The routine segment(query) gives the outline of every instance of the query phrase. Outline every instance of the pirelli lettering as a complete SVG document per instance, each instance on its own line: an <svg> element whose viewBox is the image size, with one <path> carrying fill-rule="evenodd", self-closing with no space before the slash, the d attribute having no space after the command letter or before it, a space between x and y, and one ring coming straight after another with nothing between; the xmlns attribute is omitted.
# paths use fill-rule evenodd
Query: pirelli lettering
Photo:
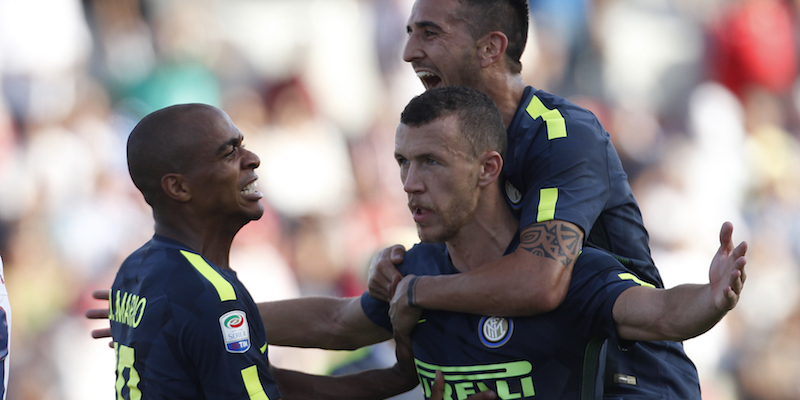
<svg viewBox="0 0 800 400"><path fill-rule="evenodd" d="M462 400L473 394L487 390L494 390L500 399L520 399L533 398L535 394L534 383L531 375L532 369L531 363L524 360L497 364L464 366L439 366L423 362L415 359L416 367L426 399L431 397L431 390L435 377L435 371L441 370L445 379L445 388L443 399Z"/></svg>
<svg viewBox="0 0 800 400"><path fill-rule="evenodd" d="M145 311L147 299L136 294L126 292L118 290L115 293L111 292L111 297L109 301L109 320L124 324L136 328L140 323Z"/></svg>

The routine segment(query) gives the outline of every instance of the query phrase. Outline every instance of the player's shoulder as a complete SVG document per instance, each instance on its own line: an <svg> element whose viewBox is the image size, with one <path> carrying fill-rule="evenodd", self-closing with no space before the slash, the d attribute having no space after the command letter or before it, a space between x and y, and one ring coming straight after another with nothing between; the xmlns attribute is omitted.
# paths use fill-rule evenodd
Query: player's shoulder
<svg viewBox="0 0 800 400"><path fill-rule="evenodd" d="M574 271L586 274L597 274L606 271L610 271L623 272L627 270L621 262L611 253L602 249L587 246L583 248L576 261L574 267Z"/></svg>
<svg viewBox="0 0 800 400"><path fill-rule="evenodd" d="M155 237L129 255L122 264L115 280L115 285L134 286L154 290L158 288L165 293L195 291L202 291L213 284L207 278L203 280L204 276L214 277L220 274L201 256L179 244L163 241Z"/></svg>
<svg viewBox="0 0 800 400"><path fill-rule="evenodd" d="M189 260L181 254L180 249L163 246L151 240L133 252L124 260L120 269L120 273L130 274L134 274L142 276L153 275L164 275L171 274L176 270L180 271L185 266L189 264Z"/></svg>
<svg viewBox="0 0 800 400"><path fill-rule="evenodd" d="M428 274L439 274L444 268L449 259L447 253L447 249L445 245L440 243L418 243L406 252L403 263L399 267L403 274L413 274L417 275Z"/></svg>
<svg viewBox="0 0 800 400"><path fill-rule="evenodd" d="M619 260L616 259L613 254L605 250L595 247L587 246L582 248L581 253L578 259L579 262L590 262L594 261L603 260L606 262L614 264L620 264Z"/></svg>
<svg viewBox="0 0 800 400"><path fill-rule="evenodd" d="M553 119L560 118L564 120L570 133L579 133L584 132L596 134L599 133L605 133L605 130L597 117L593 112L586 108L576 104L566 98L541 90L531 90L530 95L524 99L526 111L542 114L549 113L548 118Z"/></svg>

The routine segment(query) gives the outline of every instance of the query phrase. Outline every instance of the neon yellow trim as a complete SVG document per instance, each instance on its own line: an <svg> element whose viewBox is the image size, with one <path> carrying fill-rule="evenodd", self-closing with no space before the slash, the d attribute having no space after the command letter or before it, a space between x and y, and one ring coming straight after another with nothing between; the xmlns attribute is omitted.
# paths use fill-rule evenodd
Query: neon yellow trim
<svg viewBox="0 0 800 400"><path fill-rule="evenodd" d="M549 140L566 137L567 135L565 121L561 113L556 109L550 109L546 108L539 98L534 95L526 108L527 113L533 118L536 119L540 117L545 121Z"/></svg>
<svg viewBox="0 0 800 400"><path fill-rule="evenodd" d="M643 281L638 278L634 275L630 273L619 273L618 277L623 280L631 280L638 284L642 286L648 287L655 288L655 286L649 283Z"/></svg>
<svg viewBox="0 0 800 400"><path fill-rule="evenodd" d="M269 398L264 391L263 387L258 375L257 366L254 365L241 370L241 375L250 400L269 400Z"/></svg>
<svg viewBox="0 0 800 400"><path fill-rule="evenodd" d="M142 396L140 389L138 387L140 380L139 374L134 367L135 353L133 348L114 342L114 346L117 358L117 378L115 386L118 400L123 400L122 391L124 387L128 387L128 395L127 399L132 400L140 400ZM129 371L129 377L127 382L125 382L124 372L127 368Z"/></svg>
<svg viewBox="0 0 800 400"><path fill-rule="evenodd" d="M418 374L434 380L436 370L441 370L444 375L446 381L465 381L491 379L498 379L528 375L532 370L532 365L527 361L521 361L484 365L462 366L438 366L415 359Z"/></svg>
<svg viewBox="0 0 800 400"><path fill-rule="evenodd" d="M184 256L198 271L203 276L214 286L219 296L221 301L236 300L236 295L233 286L216 271L198 254L182 250L180 251Z"/></svg>
<svg viewBox="0 0 800 400"><path fill-rule="evenodd" d="M266 352L268 345L266 342L260 349L261 353L264 354Z"/></svg>
<svg viewBox="0 0 800 400"><path fill-rule="evenodd" d="M549 221L554 219L556 204L558 197L558 188L545 188L540 190L540 198L537 216L537 222Z"/></svg>

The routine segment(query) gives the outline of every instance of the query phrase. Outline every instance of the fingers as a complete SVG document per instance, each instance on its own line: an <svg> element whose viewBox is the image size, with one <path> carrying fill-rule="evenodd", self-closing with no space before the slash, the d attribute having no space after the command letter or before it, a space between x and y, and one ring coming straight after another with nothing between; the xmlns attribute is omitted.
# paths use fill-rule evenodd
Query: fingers
<svg viewBox="0 0 800 400"><path fill-rule="evenodd" d="M368 291L370 296L383 301L389 301L391 293L391 285L396 276L400 276L395 265L401 263L405 253L404 247L400 245L396 245L385 249L377 253L373 259L369 273Z"/></svg>
<svg viewBox="0 0 800 400"><path fill-rule="evenodd" d="M444 381L443 372L436 370L434 382L431 391L432 391L431 395L430 400L440 400L443 398L444 388Z"/></svg>
<svg viewBox="0 0 800 400"><path fill-rule="evenodd" d="M94 339L98 339L111 337L111 329L109 328L101 328L99 329L95 329L91 331L91 334Z"/></svg>
<svg viewBox="0 0 800 400"><path fill-rule="evenodd" d="M746 242L741 242L737 247L733 249L732 254L735 257L741 257L745 256L748 246Z"/></svg>
<svg viewBox="0 0 800 400"><path fill-rule="evenodd" d="M88 309L85 313L85 317L88 319L108 319L109 315L109 311L108 308L98 308L96 309Z"/></svg>
<svg viewBox="0 0 800 400"><path fill-rule="evenodd" d="M92 293L92 297L98 300L106 300L106 302L109 298L109 290L107 289L97 289L99 290L94 290Z"/></svg>
<svg viewBox="0 0 800 400"><path fill-rule="evenodd" d="M390 261L395 265L399 265L403 261L405 253L405 248L401 245L395 245L390 248Z"/></svg>
<svg viewBox="0 0 800 400"><path fill-rule="evenodd" d="M392 279L392 280L388 286L389 297L390 299L394 298L397 286L402 279L401 275L399 274L395 274Z"/></svg>
<svg viewBox="0 0 800 400"><path fill-rule="evenodd" d="M437 369L435 377L431 390L431 395L430 400L440 400L443 398L445 389L445 382L443 373ZM496 392L489 390L477 393L468 396L466 400L492 400L497 398Z"/></svg>
<svg viewBox="0 0 800 400"><path fill-rule="evenodd" d="M732 273L733 277L732 282L730 287L734 291L736 295L740 294L743 287L746 279L746 275L744 271L744 267L746 264L746 258L741 257L736 260L735 264L735 268Z"/></svg>
<svg viewBox="0 0 800 400"><path fill-rule="evenodd" d="M719 237L720 241L720 249L730 249L732 246L732 240L733 224L728 221L723 223L721 228Z"/></svg>

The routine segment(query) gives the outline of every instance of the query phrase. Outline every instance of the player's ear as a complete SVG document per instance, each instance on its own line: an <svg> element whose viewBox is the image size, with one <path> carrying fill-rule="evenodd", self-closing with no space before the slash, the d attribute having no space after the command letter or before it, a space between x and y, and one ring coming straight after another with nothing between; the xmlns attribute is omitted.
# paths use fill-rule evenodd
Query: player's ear
<svg viewBox="0 0 800 400"><path fill-rule="evenodd" d="M185 202L191 199L191 192L183 175L174 173L164 174L161 180L161 187L167 197L180 202Z"/></svg>
<svg viewBox="0 0 800 400"><path fill-rule="evenodd" d="M478 55L480 59L481 67L487 67L501 60L505 53L508 45L508 38L504 33L497 31L493 31L480 38L477 43L478 47Z"/></svg>
<svg viewBox="0 0 800 400"><path fill-rule="evenodd" d="M498 179L502 171L503 164L503 160L500 154L496 151L490 151L482 154L481 159L482 169L479 178L479 186L487 186L489 185Z"/></svg>

